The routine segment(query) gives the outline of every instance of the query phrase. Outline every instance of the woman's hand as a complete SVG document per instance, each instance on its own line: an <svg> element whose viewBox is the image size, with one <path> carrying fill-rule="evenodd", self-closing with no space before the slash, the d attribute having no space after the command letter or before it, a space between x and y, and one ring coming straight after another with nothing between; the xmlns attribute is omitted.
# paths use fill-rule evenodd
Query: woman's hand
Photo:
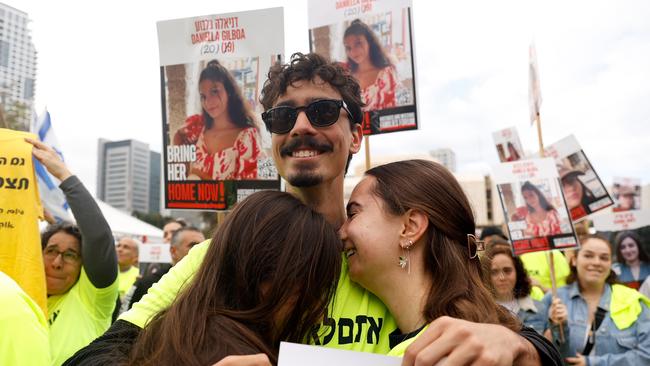
<svg viewBox="0 0 650 366"><path fill-rule="evenodd" d="M584 356L579 353L578 352L576 357L569 357L565 358L565 360L569 365L586 366L586 360L585 356Z"/></svg>
<svg viewBox="0 0 650 366"><path fill-rule="evenodd" d="M32 154L52 175L62 182L72 175L63 161L53 148L39 141L25 137L25 141L33 145Z"/></svg>
<svg viewBox="0 0 650 366"><path fill-rule="evenodd" d="M564 305L558 297L554 297L550 307L548 316L551 321L555 324L563 324L567 322L568 317L568 313L565 303Z"/></svg>

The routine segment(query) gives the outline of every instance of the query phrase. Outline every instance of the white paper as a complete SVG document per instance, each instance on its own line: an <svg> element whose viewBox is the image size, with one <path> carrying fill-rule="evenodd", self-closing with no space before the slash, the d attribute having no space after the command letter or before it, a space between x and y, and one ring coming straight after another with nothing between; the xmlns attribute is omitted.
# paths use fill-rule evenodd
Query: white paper
<svg viewBox="0 0 650 366"><path fill-rule="evenodd" d="M169 244L143 244L139 246L139 262L144 263L171 263L170 246Z"/></svg>
<svg viewBox="0 0 650 366"><path fill-rule="evenodd" d="M312 346L285 342L281 342L278 360L278 366L330 366L334 365L339 366L356 366L361 365L384 366L400 366L403 358L368 353L334 349L320 346Z"/></svg>
<svg viewBox="0 0 650 366"><path fill-rule="evenodd" d="M610 212L592 216L593 224L597 231L614 231L633 230L650 225L650 210L630 210L632 211L614 212Z"/></svg>

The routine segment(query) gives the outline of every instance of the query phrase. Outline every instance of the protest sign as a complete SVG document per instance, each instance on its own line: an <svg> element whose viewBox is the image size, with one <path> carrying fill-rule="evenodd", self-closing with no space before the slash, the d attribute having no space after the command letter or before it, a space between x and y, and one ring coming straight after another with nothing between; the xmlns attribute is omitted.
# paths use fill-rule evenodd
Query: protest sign
<svg viewBox="0 0 650 366"><path fill-rule="evenodd" d="M597 231L608 232L613 232L638 229L645 226L650 226L650 210L632 210L634 211L612 212L606 212L593 216L592 219L594 227Z"/></svg>
<svg viewBox="0 0 650 366"><path fill-rule="evenodd" d="M270 136L260 119L262 108L258 101L268 68L282 59L284 49L283 12L281 7L261 10L224 14L209 15L158 22L163 126L165 208L225 210L250 193L265 189L280 189L280 181L270 153Z"/></svg>
<svg viewBox="0 0 650 366"><path fill-rule="evenodd" d="M160 243L162 244L147 244L139 245L139 254L138 261L141 263L171 263L170 244Z"/></svg>
<svg viewBox="0 0 650 366"><path fill-rule="evenodd" d="M278 366L302 366L306 365L315 366L328 366L332 365L343 366L371 365L376 366L400 366L403 358L369 353L335 349L318 346L305 345L286 342L281 342L280 347L278 361Z"/></svg>
<svg viewBox="0 0 650 366"><path fill-rule="evenodd" d="M494 167L494 175L514 253L517 255L530 252L572 248L578 245L560 186L558 175L552 159L546 158L520 161L500 164Z"/></svg>
<svg viewBox="0 0 650 366"><path fill-rule="evenodd" d="M573 221L577 221L582 219L594 212L601 210L612 205L613 201L610 196L601 180L573 135L571 135L545 148L545 156L554 158L561 181L563 193Z"/></svg>
<svg viewBox="0 0 650 366"><path fill-rule="evenodd" d="M515 127L510 127L493 133L493 139L501 162L509 162L521 160L523 157L523 150L517 131Z"/></svg>
<svg viewBox="0 0 650 366"><path fill-rule="evenodd" d="M364 136L406 130L417 129L417 121L414 53L413 49L411 12L412 4L410 0L376 0L372 1L310 0L308 4L310 50L340 63L358 80L361 87L362 100L365 104L363 124Z"/></svg>
<svg viewBox="0 0 650 366"><path fill-rule="evenodd" d="M633 210L637 210L641 208L641 179L618 177L614 177L612 192L612 195L616 203L613 210L617 212Z"/></svg>
<svg viewBox="0 0 650 366"><path fill-rule="evenodd" d="M38 139L35 134L5 129L0 129L0 270L14 279L29 296L47 313L46 283L38 223L38 218L43 218L43 210L40 201L32 157L32 145L26 142L24 138Z"/></svg>

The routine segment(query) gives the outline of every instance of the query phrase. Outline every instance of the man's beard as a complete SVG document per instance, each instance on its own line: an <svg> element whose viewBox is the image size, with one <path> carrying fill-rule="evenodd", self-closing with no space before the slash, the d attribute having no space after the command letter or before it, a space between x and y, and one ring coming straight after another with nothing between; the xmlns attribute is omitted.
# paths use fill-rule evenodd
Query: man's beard
<svg viewBox="0 0 650 366"><path fill-rule="evenodd" d="M312 187L321 184L323 181L323 176L307 171L301 171L295 175L288 177L287 181L294 187L298 187L303 188Z"/></svg>

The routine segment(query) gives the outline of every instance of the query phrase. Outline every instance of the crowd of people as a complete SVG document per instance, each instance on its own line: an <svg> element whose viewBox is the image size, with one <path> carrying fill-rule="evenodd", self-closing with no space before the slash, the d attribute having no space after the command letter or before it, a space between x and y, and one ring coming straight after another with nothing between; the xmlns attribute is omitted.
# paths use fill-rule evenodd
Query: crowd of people
<svg viewBox="0 0 650 366"><path fill-rule="evenodd" d="M29 323L24 333L33 333L32 347L47 350L39 364L66 365L276 365L281 340L334 348L402 356L404 365L434 365L442 361L451 365L629 365L650 364L650 300L635 290L615 283L612 246L599 236L584 236L575 255L553 254L568 265L569 271L556 271L553 279L544 269L549 267L546 254L515 257L504 232L493 228L476 237L477 227L468 198L452 174L440 164L422 160L405 160L368 169L345 205L342 182L352 156L361 149L363 112L362 89L351 71L316 54L294 54L288 63L271 67L259 101L264 106L263 120L271 135L273 157L279 173L286 180L286 192L258 191L237 204L208 241L200 231L176 220L166 224L165 238L170 244L172 267L151 266L139 279L135 265L139 245L133 238L121 238L116 244L109 226L91 196L50 147L33 140L33 154L59 181L78 224L51 225L41 236L48 294L47 323L25 296L11 284L0 291ZM647 257L637 239L627 235L616 242L620 274L640 283L646 274ZM553 231L553 225L541 225L554 210L533 185L522 189L531 216L525 220L537 231ZM208 94L220 95L224 81L212 81L203 104L205 121L221 124L210 105ZM27 357L38 357L26 351L7 354L13 364L24 364ZM341 324L361 323L353 337L339 331ZM553 283L565 285L553 293ZM198 173L215 174L197 166ZM112 322L115 309L122 313ZM205 125L201 136L213 128Z"/></svg>

